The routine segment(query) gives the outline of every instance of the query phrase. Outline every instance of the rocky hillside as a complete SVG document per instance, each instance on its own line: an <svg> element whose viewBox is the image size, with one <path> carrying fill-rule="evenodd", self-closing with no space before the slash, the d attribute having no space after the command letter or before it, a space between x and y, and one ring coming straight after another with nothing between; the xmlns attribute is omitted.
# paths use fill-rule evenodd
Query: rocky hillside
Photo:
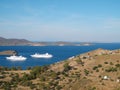
<svg viewBox="0 0 120 90"><path fill-rule="evenodd" d="M1 68L2 72L1 73L0 86L1 90L2 88L4 89L8 87L9 88L16 89L16 90L20 89L25 90L37 90L35 89L42 90L120 90L120 50L110 50L98 49L96 50L82 54L77 56L71 57L67 60L53 64L49 66L39 66L33 67L31 70L29 67L29 71L14 71L17 69L9 69ZM12 74L12 78L11 76Z"/></svg>

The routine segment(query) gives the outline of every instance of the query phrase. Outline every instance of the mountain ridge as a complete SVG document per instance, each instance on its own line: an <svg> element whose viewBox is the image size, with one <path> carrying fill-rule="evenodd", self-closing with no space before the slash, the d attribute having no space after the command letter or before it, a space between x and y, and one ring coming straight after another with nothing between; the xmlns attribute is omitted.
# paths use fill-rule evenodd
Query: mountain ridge
<svg viewBox="0 0 120 90"><path fill-rule="evenodd" d="M12 39L8 39L1 37L0 38L0 46L85 46L94 45L92 43L84 42L79 43L71 42L60 41L56 42L34 42L24 39L14 39L16 38Z"/></svg>
<svg viewBox="0 0 120 90"><path fill-rule="evenodd" d="M31 42L25 39L5 39L7 38L0 37L0 46L7 46L14 45L12 46L17 45L26 45L31 43Z"/></svg>

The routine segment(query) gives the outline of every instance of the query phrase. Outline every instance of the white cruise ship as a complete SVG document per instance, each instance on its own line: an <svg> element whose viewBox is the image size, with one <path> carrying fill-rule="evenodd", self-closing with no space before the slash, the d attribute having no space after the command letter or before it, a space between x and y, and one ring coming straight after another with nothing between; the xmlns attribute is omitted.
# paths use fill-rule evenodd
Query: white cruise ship
<svg viewBox="0 0 120 90"><path fill-rule="evenodd" d="M21 56L16 56L12 55L14 56L6 57L6 59L13 61L24 61L28 58Z"/></svg>
<svg viewBox="0 0 120 90"><path fill-rule="evenodd" d="M43 54L40 54L36 53L32 55L31 56L31 57L36 58L52 58L54 56L52 55L47 53Z"/></svg>

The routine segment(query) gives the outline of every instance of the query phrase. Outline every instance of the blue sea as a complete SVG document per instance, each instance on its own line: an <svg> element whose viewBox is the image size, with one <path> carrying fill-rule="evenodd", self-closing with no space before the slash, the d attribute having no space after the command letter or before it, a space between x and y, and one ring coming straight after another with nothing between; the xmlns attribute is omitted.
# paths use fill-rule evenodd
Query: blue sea
<svg viewBox="0 0 120 90"><path fill-rule="evenodd" d="M30 66L30 67L35 66L40 66L52 64L56 62L57 62L68 59L69 57L81 54L82 53L83 53L93 50L100 48L113 50L116 49L120 49L120 43L102 43L100 44L96 44L89 46L0 46L0 51L9 50L16 50L19 54L20 55L27 57L27 60L25 61L12 61L6 60L6 57L5 59L6 56L0 56L0 66L4 66L11 67L15 66L19 67L18 66L22 67L22 69L25 69ZM29 55L31 55L35 53L49 53L53 55L53 57L48 59L41 59L43 58L37 59L33 58Z"/></svg>

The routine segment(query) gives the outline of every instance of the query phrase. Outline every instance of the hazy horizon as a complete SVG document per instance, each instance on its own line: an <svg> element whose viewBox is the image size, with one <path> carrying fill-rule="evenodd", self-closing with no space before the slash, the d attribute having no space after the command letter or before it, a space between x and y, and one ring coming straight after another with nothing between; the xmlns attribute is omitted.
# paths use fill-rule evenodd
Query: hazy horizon
<svg viewBox="0 0 120 90"><path fill-rule="evenodd" d="M6 38L11 38L26 39L32 41L60 41L81 42L120 42L119 37L120 39L120 11L119 13L120 7L120 1L118 0L67 0L18 0L0 0L0 36Z"/></svg>

